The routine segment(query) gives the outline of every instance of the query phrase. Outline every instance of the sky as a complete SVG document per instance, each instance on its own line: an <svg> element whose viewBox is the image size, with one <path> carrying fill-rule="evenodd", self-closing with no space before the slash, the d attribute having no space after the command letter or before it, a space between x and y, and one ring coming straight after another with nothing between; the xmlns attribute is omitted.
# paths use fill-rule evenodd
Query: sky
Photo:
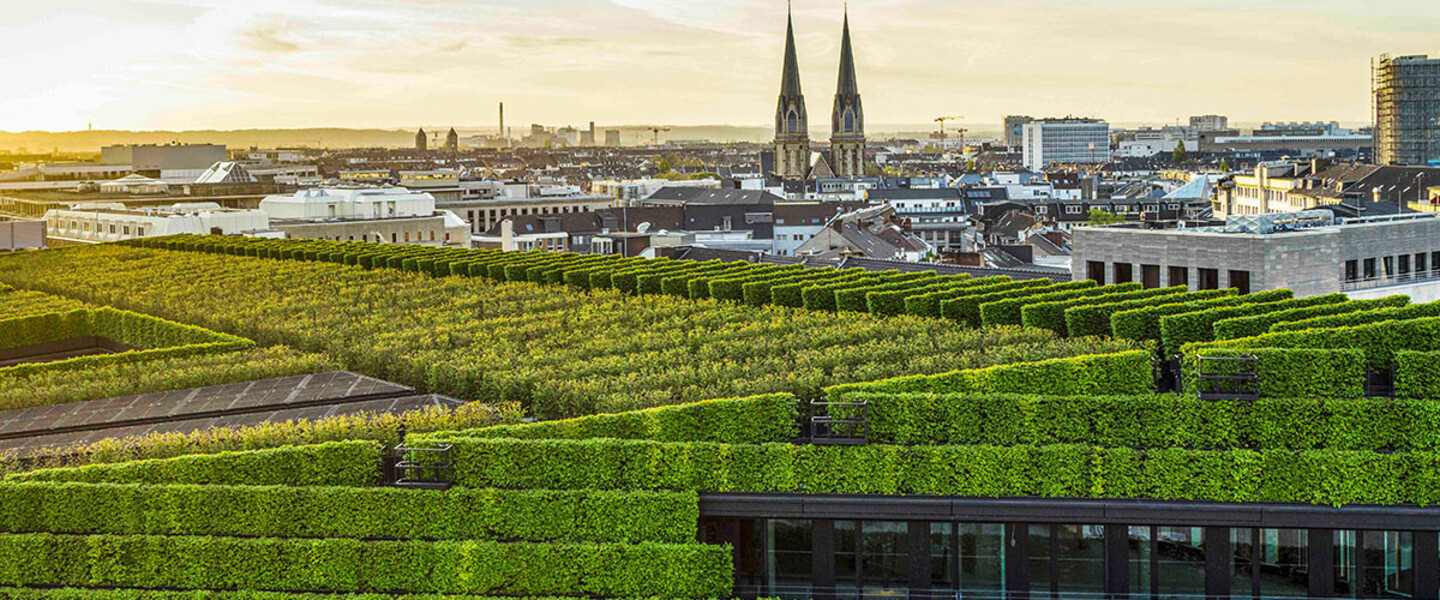
<svg viewBox="0 0 1440 600"><path fill-rule="evenodd" d="M786 10L784 0L7 0L0 26L0 130L152 130L334 127L495 126L497 102L505 101L509 126L586 124L763 125L771 122L779 86ZM849 6L861 93L869 123L926 123L938 116L962 116L962 124L997 127L1003 114L1095 116L1117 122L1169 123L1193 114L1224 114L1239 122L1310 120L1369 122L1369 60L1380 53L1440 55L1440 1L1413 0L853 0ZM843 6L841 0L794 0L794 13L802 80L813 122L827 119L835 88Z"/></svg>

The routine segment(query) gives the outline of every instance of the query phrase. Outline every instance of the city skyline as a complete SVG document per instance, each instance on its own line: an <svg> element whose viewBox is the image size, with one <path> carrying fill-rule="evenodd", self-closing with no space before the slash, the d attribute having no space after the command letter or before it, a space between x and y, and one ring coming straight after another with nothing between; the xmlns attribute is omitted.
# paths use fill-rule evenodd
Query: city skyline
<svg viewBox="0 0 1440 600"><path fill-rule="evenodd" d="M432 0L339 2L260 0L239 7L212 0L115 1L60 0L41 7L15 7L0 29L0 47L13 78L32 81L0 100L0 130L167 129L228 129L313 127L392 128L420 122L482 127L494 120L495 102L506 101L510 124L657 123L680 125L761 125L772 112L784 35L785 3L745 0L698 2L615 0L600 3ZM1018 3L885 0L850 4L857 71L866 84L867 113L878 123L923 123L939 115L964 115L963 122L989 126L1005 114L1088 115L1116 122L1167 123L1191 114L1225 113L1237 122L1316 120L1370 121L1369 60L1377 54L1440 54L1431 40L1440 12L1416 0L1373 6L1331 0L1294 11L1277 2L1243 4L1226 0L1189 0L1131 10L1118 17L1109 3L1081 0ZM842 2L805 1L793 6L800 67L816 87L832 78L839 50ZM67 35L53 35L62 14Z"/></svg>

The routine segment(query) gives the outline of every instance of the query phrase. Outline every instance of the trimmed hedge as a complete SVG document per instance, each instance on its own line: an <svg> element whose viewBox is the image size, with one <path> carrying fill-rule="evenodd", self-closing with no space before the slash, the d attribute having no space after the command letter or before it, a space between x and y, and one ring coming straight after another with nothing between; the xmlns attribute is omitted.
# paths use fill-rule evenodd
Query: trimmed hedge
<svg viewBox="0 0 1440 600"><path fill-rule="evenodd" d="M111 464L40 470L7 476L6 481L69 481L91 483L194 484L315 486L374 486L380 479L381 444L364 440L238 452L228 452Z"/></svg>
<svg viewBox="0 0 1440 600"><path fill-rule="evenodd" d="M1085 305L1072 307L1066 310L1064 316L1066 331L1069 337L1100 336L1116 336L1111 322L1113 315L1121 312L1151 307L1180 304L1237 295L1239 291L1231 287L1221 290L1209 290L1147 298L1096 305Z"/></svg>
<svg viewBox="0 0 1440 600"><path fill-rule="evenodd" d="M1116 339L1157 342L1161 341L1160 319L1165 316L1181 314L1214 308L1281 301L1293 298L1293 292L1289 290L1273 290L1248 295L1213 298L1182 304L1159 305L1116 313L1111 317L1112 330Z"/></svg>
<svg viewBox="0 0 1440 600"><path fill-rule="evenodd" d="M867 285L842 289L835 291L835 300L837 311L846 312L868 312L867 296L871 293L922 288L937 283L954 283L970 279L969 275L957 276L937 276L931 271L927 276L901 281L881 284Z"/></svg>
<svg viewBox="0 0 1440 600"><path fill-rule="evenodd" d="M1256 337L1218 342L1213 346L1250 352L1259 349L1274 348L1335 350L1352 349L1364 352L1364 365L1375 372L1388 371L1395 366L1396 351L1405 350L1427 352L1440 351L1440 318L1424 318L1401 321L1388 321L1360 326L1271 333Z"/></svg>
<svg viewBox="0 0 1440 600"><path fill-rule="evenodd" d="M1420 352L1405 350L1395 352L1394 391L1397 398L1440 399L1440 352Z"/></svg>
<svg viewBox="0 0 1440 600"><path fill-rule="evenodd" d="M1117 285L1068 290L985 303L980 306L981 321L985 326L1008 325L1022 325L1024 307L1029 305L1082 298L1095 298L1113 294L1142 290L1140 283L1126 283Z"/></svg>
<svg viewBox="0 0 1440 600"><path fill-rule="evenodd" d="M1044 284L1018 287L980 294L978 290L940 301L941 316L977 327L982 324L981 305L988 303L1075 290L1089 289L1097 287L1096 282L1089 280L1059 284L1053 284L1046 280L1042 280Z"/></svg>
<svg viewBox="0 0 1440 600"><path fill-rule="evenodd" d="M1222 450L1109 448L1083 445L953 446L872 445L853 447L778 444L734 445L703 443L667 443L633 440L528 440L452 438L457 464L457 482L470 487L653 489L831 494L937 495L979 497L1021 497L1190 499L1226 502L1298 502L1324 504L1432 504L1440 501L1440 452L1390 453L1330 450Z"/></svg>
<svg viewBox="0 0 1440 600"><path fill-rule="evenodd" d="M1071 299L1027 304L1021 308L1021 324L1028 326L1052 330L1063 337L1069 335L1065 317L1066 311L1072 308L1091 306L1103 306L1130 301L1163 297L1178 298L1187 292L1188 286L1176 286L1175 287L1146 290L1136 290L1092 296L1087 295Z"/></svg>
<svg viewBox="0 0 1440 600"><path fill-rule="evenodd" d="M799 401L791 394L774 394L747 398L712 400L682 405L666 406L622 413L593 415L573 419L513 425L504 425L457 432L435 433L467 437L500 437L522 439L574 439L597 438L642 439L661 441L698 441L736 443L784 442L799 437Z"/></svg>
<svg viewBox="0 0 1440 600"><path fill-rule="evenodd" d="M963 444L1013 445L1084 444L1111 447L1158 448L1257 449L1403 451L1440 451L1440 402L1416 400L1308 398L1280 398L1255 400L1200 400L1194 397L1171 395L1069 397L1017 394L865 394L852 396L867 401L869 442L906 445Z"/></svg>
<svg viewBox="0 0 1440 600"><path fill-rule="evenodd" d="M998 366L973 370L961 370L938 375L910 376L865 383L844 384L825 388L826 395L834 402L856 392L904 393L1027 393L1042 390L1058 395L1143 394L1154 392L1154 378L1150 351L1133 350L1111 354L1083 356Z"/></svg>
<svg viewBox="0 0 1440 600"><path fill-rule="evenodd" d="M654 492L498 490L458 488L441 492L392 488L99 484L38 482L0 482L0 533L34 533L241 536L245 537L463 540L470 539L603 542L690 542L696 538L699 502L693 493Z"/></svg>
<svg viewBox="0 0 1440 600"><path fill-rule="evenodd" d="M1436 317L1440 317L1440 301L1378 310L1368 310L1352 313L1307 319L1302 321L1278 323L1271 327L1271 333L1359 326L1389 321Z"/></svg>
<svg viewBox="0 0 1440 600"><path fill-rule="evenodd" d="M141 314L107 307L46 314L0 321L0 330L6 333L0 340L0 348L15 348L87 336L96 336L138 348L130 351L109 354L91 355L43 363L26 363L0 368L0 377L27 377L39 374L155 360L248 350L256 345L251 340Z"/></svg>
<svg viewBox="0 0 1440 600"><path fill-rule="evenodd" d="M848 289L856 289L881 284L898 283L917 280L934 278L937 274L933 271L914 273L902 273L894 270L876 273L873 277L838 283L830 283L806 286L801 291L801 304L805 309L815 310L834 311L838 310L838 292ZM776 304L780 304L777 297Z"/></svg>
<svg viewBox="0 0 1440 600"><path fill-rule="evenodd" d="M981 278L961 280L950 283L935 283L916 288L912 288L893 291L877 291L866 294L867 310L872 314L892 316L912 314L909 300L914 298L919 302L924 302L934 310L930 314L922 316L939 317L939 298L964 291L1001 285L1013 281L1007 275ZM928 299L922 301L918 298Z"/></svg>
<svg viewBox="0 0 1440 600"><path fill-rule="evenodd" d="M0 587L0 599L9 600L503 600L499 597L443 595L435 594L406 594L400 595L380 593L366 594L331 594L259 591L251 590L186 590L182 591L131 589L39 588L24 588ZM527 597L523 600L568 600L556 597Z"/></svg>
<svg viewBox="0 0 1440 600"><path fill-rule="evenodd" d="M1306 398L1310 397L1333 398L1359 398L1365 395L1365 357L1362 351L1350 349L1302 349L1266 348L1239 350L1194 344L1184 347L1183 388L1191 394L1201 391L1199 356L1216 357L1252 355L1257 357L1258 393L1263 398ZM1222 374L1233 374L1239 366L1227 364L1220 366L1228 370L1215 372ZM1223 389L1206 391L1228 391L1232 389L1227 384Z"/></svg>
<svg viewBox="0 0 1440 600"><path fill-rule="evenodd" d="M1349 299L1343 293L1303 298L1295 298L1273 302L1225 307L1217 307L1176 315L1165 316L1159 319L1162 344L1168 355L1178 354L1187 343L1215 341L1214 323L1222 320L1245 316L1251 316L1299 308L1342 303Z"/></svg>
<svg viewBox="0 0 1440 600"><path fill-rule="evenodd" d="M710 598L730 595L732 581L731 549L725 546L657 544L649 542L636 545L569 543L536 544L483 541L366 541L343 539L254 539L218 537L0 534L0 554L7 566L0 569L0 584L22 586L64 586L360 592L428 592L461 594L643 596Z"/></svg>
<svg viewBox="0 0 1440 600"><path fill-rule="evenodd" d="M1408 296L1398 295L1379 299L1351 301L1285 310L1252 316L1231 318L1218 321L1213 325L1215 340L1226 340L1257 336L1269 332L1274 325L1280 323L1306 320L1318 317L1351 313L1367 310L1407 306L1410 300Z"/></svg>

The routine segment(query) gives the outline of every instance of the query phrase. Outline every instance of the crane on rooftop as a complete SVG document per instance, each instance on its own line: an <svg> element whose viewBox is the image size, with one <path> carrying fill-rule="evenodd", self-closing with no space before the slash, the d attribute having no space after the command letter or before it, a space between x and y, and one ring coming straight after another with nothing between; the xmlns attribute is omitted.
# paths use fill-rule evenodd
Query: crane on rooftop
<svg viewBox="0 0 1440 600"><path fill-rule="evenodd" d="M667 127L653 127L649 129L653 134L653 145L657 146L659 145L658 140L659 133L671 131L671 128Z"/></svg>
<svg viewBox="0 0 1440 600"><path fill-rule="evenodd" d="M947 139L945 135L945 122L957 120L964 118L959 116L942 116L934 119L935 122L939 123L940 131L939 130L940 139Z"/></svg>

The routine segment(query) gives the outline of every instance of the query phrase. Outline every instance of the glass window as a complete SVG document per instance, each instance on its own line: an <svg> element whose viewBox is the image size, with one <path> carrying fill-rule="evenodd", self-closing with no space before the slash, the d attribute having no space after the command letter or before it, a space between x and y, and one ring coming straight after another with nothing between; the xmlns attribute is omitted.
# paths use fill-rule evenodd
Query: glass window
<svg viewBox="0 0 1440 600"><path fill-rule="evenodd" d="M1418 253L1414 255L1415 269L1416 273L1423 273L1428 270L1427 265L1427 255L1423 253Z"/></svg>
<svg viewBox="0 0 1440 600"><path fill-rule="evenodd" d="M932 587L938 591L962 591L966 597L1001 598L1004 591L1004 526L1000 524L950 523L931 523L931 569Z"/></svg>
<svg viewBox="0 0 1440 600"><path fill-rule="evenodd" d="M1402 275L1407 275L1411 273L1411 258L1408 254L1399 256L1399 269L1398 273Z"/></svg>
<svg viewBox="0 0 1440 600"><path fill-rule="evenodd" d="M779 597L808 598L813 577L812 544L812 523L807 520L770 519L766 525L766 547L768 551L766 559L766 581L768 592Z"/></svg>
<svg viewBox="0 0 1440 600"><path fill-rule="evenodd" d="M835 521L836 586L838 598L860 599L865 598L892 598L905 593L909 586L908 558L909 554L907 522L861 521Z"/></svg>
<svg viewBox="0 0 1440 600"><path fill-rule="evenodd" d="M1366 279L1372 279L1377 278L1376 259L1372 258L1368 258L1363 260L1363 277Z"/></svg>
<svg viewBox="0 0 1440 600"><path fill-rule="evenodd" d="M1174 598L1186 596L1203 596L1205 592L1205 569L1206 561L1202 527L1157 527L1155 536L1156 578L1159 587L1154 591L1160 598Z"/></svg>
<svg viewBox="0 0 1440 600"><path fill-rule="evenodd" d="M1359 279L1359 264L1357 260L1349 260L1345 262L1344 269L1344 279L1348 282L1352 282Z"/></svg>
<svg viewBox="0 0 1440 600"><path fill-rule="evenodd" d="M1414 592L1413 549L1413 534L1409 532L1340 530L1334 532L1335 554L1335 593L1336 597L1359 598L1411 598Z"/></svg>
<svg viewBox="0 0 1440 600"><path fill-rule="evenodd" d="M1055 590L1060 592L1060 597L1097 597L1104 592L1104 548L1103 525L1057 525L1055 529Z"/></svg>

